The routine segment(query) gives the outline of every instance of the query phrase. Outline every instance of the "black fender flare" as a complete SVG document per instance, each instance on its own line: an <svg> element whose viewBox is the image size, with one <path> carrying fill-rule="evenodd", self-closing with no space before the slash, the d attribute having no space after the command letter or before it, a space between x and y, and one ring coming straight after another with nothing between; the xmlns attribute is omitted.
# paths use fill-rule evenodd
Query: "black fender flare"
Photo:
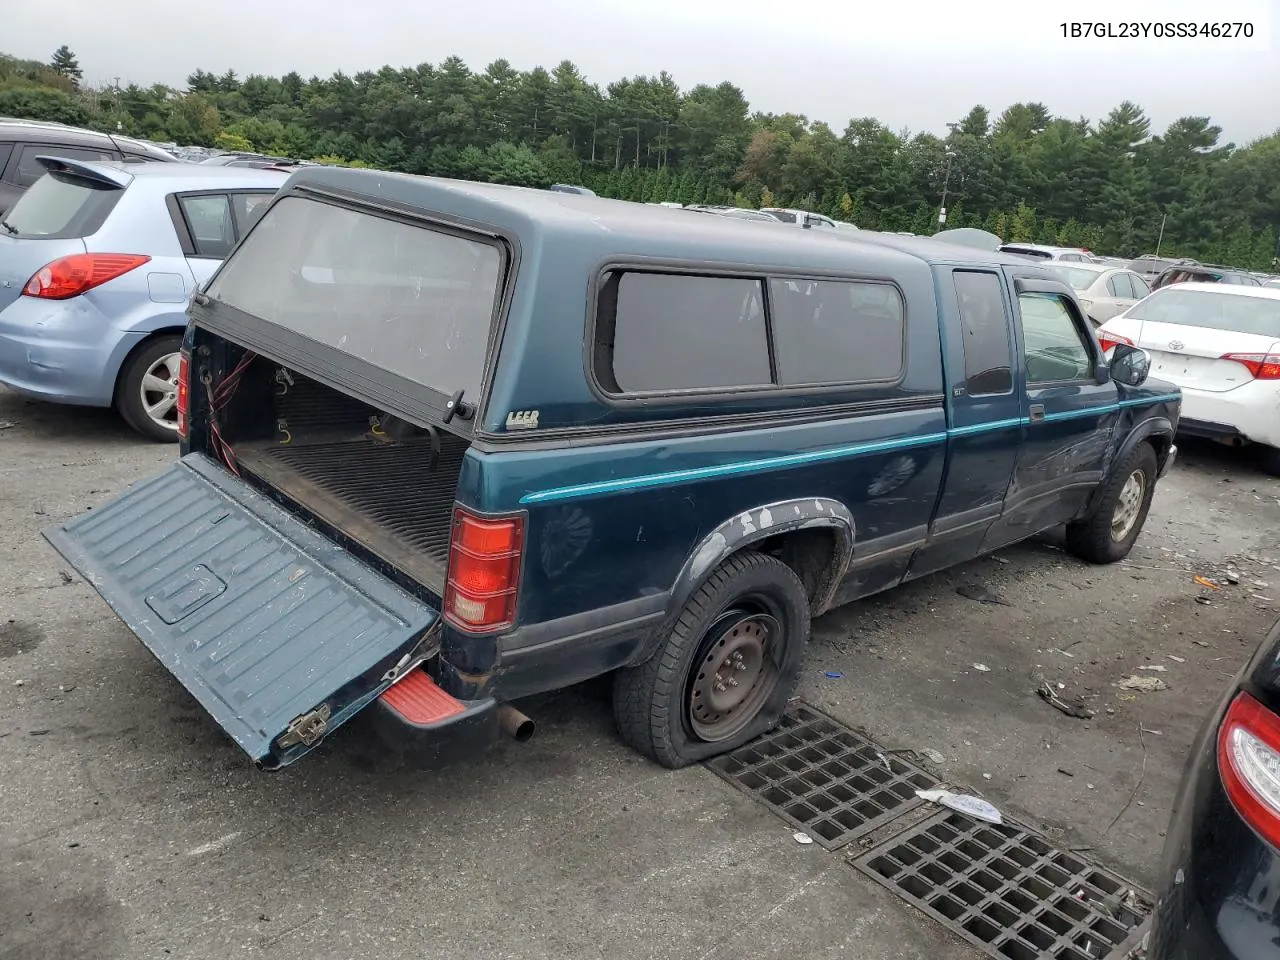
<svg viewBox="0 0 1280 960"><path fill-rule="evenodd" d="M722 522L702 539L683 565L672 590L668 606L668 616L675 616L712 571L731 555L750 545L778 535L799 530L820 528L833 530L836 542L832 560L819 581L812 604L814 615L826 611L847 569L853 555L856 528L853 516L844 504L831 498L810 497L793 499L760 506L740 513Z"/></svg>
<svg viewBox="0 0 1280 960"><path fill-rule="evenodd" d="M1172 423L1167 417L1153 416L1134 425L1117 449L1109 464L1104 479L1098 486L1090 497L1087 505L1081 516L1091 516L1095 508L1100 492L1118 465L1140 444L1152 437L1161 437L1167 439L1172 443L1175 433Z"/></svg>

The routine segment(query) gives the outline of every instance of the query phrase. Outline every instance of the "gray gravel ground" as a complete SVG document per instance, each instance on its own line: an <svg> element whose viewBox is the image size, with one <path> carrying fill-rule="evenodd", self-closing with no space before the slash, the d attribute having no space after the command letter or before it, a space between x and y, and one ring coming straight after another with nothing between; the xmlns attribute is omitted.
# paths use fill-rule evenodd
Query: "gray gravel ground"
<svg viewBox="0 0 1280 960"><path fill-rule="evenodd" d="M35 405L0 390L0 879L0 960L260 956L286 958L731 958L970 959L975 951L852 870L840 855L794 842L791 828L704 769L667 772L633 756L613 734L605 684L590 684L525 704L540 730L530 745L501 744L486 756L443 773L425 774L385 766L357 727L282 775L256 773L81 580L64 576L65 567L37 534L43 526L94 505L172 460L173 450L139 441L109 412ZM891 748L931 748L946 758L932 772L979 793L1062 844L1081 848L1142 885L1155 883L1164 826L1187 748L1203 716L1274 619L1280 592L1280 486L1236 452L1194 445L1160 486L1151 520L1129 564L1091 569L1066 556L1050 536L828 615L818 622L801 696ZM1051 710L1034 692L1041 676L1088 700L1099 715L1085 722ZM1133 695L1113 685L1142 666L1163 666L1167 691ZM1193 583L1196 573L1215 578L1232 566L1243 582L1214 591ZM981 604L956 592L974 584L995 592L1007 605Z"/></svg>

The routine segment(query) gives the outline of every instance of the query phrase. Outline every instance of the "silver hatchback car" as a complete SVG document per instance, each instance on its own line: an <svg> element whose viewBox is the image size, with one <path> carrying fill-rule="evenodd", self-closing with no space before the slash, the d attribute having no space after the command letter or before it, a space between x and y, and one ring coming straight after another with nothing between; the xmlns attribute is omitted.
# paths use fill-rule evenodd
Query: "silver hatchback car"
<svg viewBox="0 0 1280 960"><path fill-rule="evenodd" d="M0 220L0 384L31 397L52 402L115 408L135 430L157 441L177 441L176 395L179 353L190 295L209 278L288 177L287 172L176 163L140 165L40 157L47 171Z"/></svg>

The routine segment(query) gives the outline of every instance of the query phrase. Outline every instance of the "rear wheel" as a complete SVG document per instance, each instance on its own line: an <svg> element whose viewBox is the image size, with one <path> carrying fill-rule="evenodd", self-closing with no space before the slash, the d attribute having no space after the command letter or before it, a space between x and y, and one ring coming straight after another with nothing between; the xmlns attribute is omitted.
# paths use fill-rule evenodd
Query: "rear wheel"
<svg viewBox="0 0 1280 960"><path fill-rule="evenodd" d="M137 432L157 442L177 442L177 381L182 337L175 334L165 334L147 341L130 356L121 371L116 390L115 405L122 418Z"/></svg>
<svg viewBox="0 0 1280 960"><path fill-rule="evenodd" d="M623 739L636 750L667 767L678 768L733 749L775 726L797 684L810 629L810 610L804 586L794 572L781 560L751 550L732 556L716 569L685 606L660 650L644 664L619 671L614 680L614 714Z"/></svg>
<svg viewBox="0 0 1280 960"><path fill-rule="evenodd" d="M1094 563L1113 563L1127 557L1143 527L1153 497L1158 468L1155 452L1149 443L1142 442L1117 466L1100 491L1095 506L1087 518L1067 525L1066 545L1073 554Z"/></svg>

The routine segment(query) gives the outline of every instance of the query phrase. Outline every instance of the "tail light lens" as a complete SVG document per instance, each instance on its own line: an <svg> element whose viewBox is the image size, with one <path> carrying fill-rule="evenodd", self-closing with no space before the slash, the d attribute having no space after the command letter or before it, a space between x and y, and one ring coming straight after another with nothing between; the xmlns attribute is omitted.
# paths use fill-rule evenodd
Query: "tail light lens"
<svg viewBox="0 0 1280 960"><path fill-rule="evenodd" d="M1118 345L1134 346L1134 341L1115 333L1103 330L1099 330L1097 335L1101 346L1104 353Z"/></svg>
<svg viewBox="0 0 1280 960"><path fill-rule="evenodd" d="M459 507L454 513L444 608L446 619L460 629L470 632L489 632L509 627L514 623L524 540L524 519L520 516L485 518L474 515Z"/></svg>
<svg viewBox="0 0 1280 960"><path fill-rule="evenodd" d="M189 354L184 350L180 355L177 382L176 408L177 414L177 431L180 438L185 439L189 436L189 413L190 403L189 380Z"/></svg>
<svg viewBox="0 0 1280 960"><path fill-rule="evenodd" d="M87 253L67 256L54 261L41 268L29 279L23 290L24 295L43 299L62 300L77 296L118 277L148 262L151 258L145 255L123 254L93 254Z"/></svg>
<svg viewBox="0 0 1280 960"><path fill-rule="evenodd" d="M1235 361L1246 367L1255 379L1272 380L1280 380L1280 354L1275 353L1263 354L1252 354L1234 353L1223 355L1220 359Z"/></svg>
<svg viewBox="0 0 1280 960"><path fill-rule="evenodd" d="M1218 745L1218 765L1227 794L1238 813L1265 840L1274 847L1280 848L1280 718L1247 693L1240 693L1230 707L1219 732Z"/></svg>

